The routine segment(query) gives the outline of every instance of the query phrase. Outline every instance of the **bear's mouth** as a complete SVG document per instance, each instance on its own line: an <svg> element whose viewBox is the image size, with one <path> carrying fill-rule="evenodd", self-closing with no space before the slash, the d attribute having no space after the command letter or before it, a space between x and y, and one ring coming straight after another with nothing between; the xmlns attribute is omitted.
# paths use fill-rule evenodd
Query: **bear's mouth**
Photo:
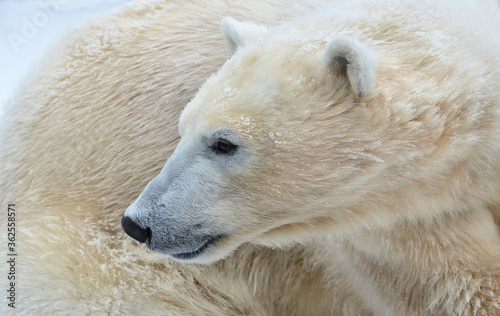
<svg viewBox="0 0 500 316"><path fill-rule="evenodd" d="M179 253L169 254L172 257L179 260L187 260L192 259L199 256L200 255L204 252L212 245L223 236L222 235L218 235L216 236L208 237L198 248L192 251Z"/></svg>

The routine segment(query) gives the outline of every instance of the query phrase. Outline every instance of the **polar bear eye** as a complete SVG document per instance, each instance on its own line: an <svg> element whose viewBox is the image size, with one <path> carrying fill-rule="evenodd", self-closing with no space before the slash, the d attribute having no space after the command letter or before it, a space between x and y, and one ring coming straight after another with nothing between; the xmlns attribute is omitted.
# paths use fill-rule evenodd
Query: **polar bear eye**
<svg viewBox="0 0 500 316"><path fill-rule="evenodd" d="M233 155L236 151L238 147L238 146L225 139L219 139L215 141L211 147L212 151L216 154L223 155Z"/></svg>

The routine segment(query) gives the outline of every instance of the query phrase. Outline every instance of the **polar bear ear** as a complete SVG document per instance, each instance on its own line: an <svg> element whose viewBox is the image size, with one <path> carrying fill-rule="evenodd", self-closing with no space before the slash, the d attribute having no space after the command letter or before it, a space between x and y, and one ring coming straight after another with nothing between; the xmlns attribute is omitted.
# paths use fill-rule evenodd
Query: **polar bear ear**
<svg viewBox="0 0 500 316"><path fill-rule="evenodd" d="M238 48L243 47L243 46L256 39L268 31L269 30L265 26L251 22L244 22L238 21L232 17L226 16L221 21L221 29L224 36L227 44L233 54Z"/></svg>
<svg viewBox="0 0 500 316"><path fill-rule="evenodd" d="M346 72L352 88L356 95L361 98L370 92L373 88L376 74L377 64L377 60L374 52L360 42L349 37L337 37L330 41L327 46L325 57L326 62L331 66L338 65L346 68Z"/></svg>

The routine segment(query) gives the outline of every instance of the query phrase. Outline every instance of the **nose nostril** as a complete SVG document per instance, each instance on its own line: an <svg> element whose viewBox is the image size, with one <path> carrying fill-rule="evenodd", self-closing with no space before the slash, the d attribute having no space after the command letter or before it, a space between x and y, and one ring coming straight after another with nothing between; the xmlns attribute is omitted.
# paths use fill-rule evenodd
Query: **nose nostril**
<svg viewBox="0 0 500 316"><path fill-rule="evenodd" d="M146 242L146 240L150 239L152 235L152 231L149 227L145 229L142 228L137 224L129 217L128 216L124 216L121 221L121 223L122 227L126 234L138 241L142 243Z"/></svg>

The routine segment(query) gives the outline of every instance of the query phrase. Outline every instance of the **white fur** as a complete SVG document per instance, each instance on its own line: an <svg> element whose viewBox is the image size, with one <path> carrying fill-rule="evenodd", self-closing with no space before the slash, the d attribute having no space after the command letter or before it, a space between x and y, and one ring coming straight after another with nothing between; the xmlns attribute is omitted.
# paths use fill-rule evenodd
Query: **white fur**
<svg viewBox="0 0 500 316"><path fill-rule="evenodd" d="M292 7L289 1L180 1L140 0L71 34L30 76L7 112L0 136L0 198L3 206L16 202L17 214L19 273L17 314L126 315L156 314L181 315L447 315L498 314L500 245L498 229L500 207L498 162L500 138L498 43L498 1L480 1L487 9L471 1L340 1L332 5L309 0ZM182 108L192 99L181 119L184 158L199 159L197 154L214 131L229 130L242 149L242 160L202 160L216 166L220 179L191 195L173 194L174 198L208 197L215 192L209 204L173 202L179 216L165 219L190 224L188 214L204 215L211 226L230 228L231 236L211 249L204 262L225 258L210 265L181 264L148 250L124 234L119 223L124 211L159 172L179 142L177 123ZM355 39L377 54L378 67L371 91L361 99L356 96L344 70L323 63L329 41L341 36ZM242 46L217 75L209 79L193 100L201 84L228 59L218 22L224 14L268 25L268 31ZM195 177L214 176L200 168L185 183L201 183ZM299 12L311 17L283 23ZM1 276L7 276L8 265L1 264ZM12 311L4 304L0 305L1 315ZM0 227L7 227L7 217L1 216ZM133 217L141 216L141 209L131 210ZM8 289L6 277L2 277L2 289Z"/></svg>
<svg viewBox="0 0 500 316"><path fill-rule="evenodd" d="M154 254L124 234L119 222L128 206L138 197L148 182L158 174L179 141L177 121L181 111L198 90L203 81L219 68L229 56L220 28L220 17L228 15L261 23L274 22L314 10L311 5L322 1L300 1L298 6L292 6L289 1L175 1L141 0L132 2L115 13L90 22L66 37L26 79L7 109L0 126L0 199L2 207L16 202L17 217L18 263L16 289L18 296L15 312L19 315L131 315L154 314L183 315L262 314L273 307L264 308L260 298L255 297L247 285L239 281L239 271L233 268L179 265L166 257ZM9 289L8 264L1 264L1 288ZM0 315L9 315L12 311L3 299L0 309ZM265 252L255 254L267 261L275 255ZM1 230L7 228L7 217L2 215L0 219ZM244 256L257 249L249 245Z"/></svg>
<svg viewBox="0 0 500 316"><path fill-rule="evenodd" d="M224 36L227 44L231 51L234 52L240 47L245 45L245 44L254 40L266 32L268 27L251 22L240 22L229 16L225 16L221 21L221 29Z"/></svg>
<svg viewBox="0 0 500 316"><path fill-rule="evenodd" d="M500 184L498 180L500 151L499 64L498 20L486 18L478 22L473 10L465 12L454 3L402 2L389 3L367 2L342 16L336 9L271 28L256 41L242 46L217 74L209 79L183 111L180 120L184 138L197 139L190 152L197 156L212 130L227 130L244 150L233 166L223 170L223 186L203 187L203 194L219 197L195 213L206 212L226 237L202 255L204 260L220 260L246 242L258 242L264 245L286 247L293 241L315 246L313 256L343 287L356 293L351 299L361 298L363 303L354 314L364 314L368 310L379 315L466 314L496 314L500 312L500 238L495 221L499 216ZM340 241L309 241L324 235L340 237ZM198 182L206 181L205 174L199 174Z"/></svg>
<svg viewBox="0 0 500 316"><path fill-rule="evenodd" d="M346 63L347 74L353 90L357 96L361 98L370 92L373 87L376 75L377 61L375 55L371 50L361 43L351 38L343 36L345 37L338 37L330 41L326 49L325 60L329 66L336 63Z"/></svg>

